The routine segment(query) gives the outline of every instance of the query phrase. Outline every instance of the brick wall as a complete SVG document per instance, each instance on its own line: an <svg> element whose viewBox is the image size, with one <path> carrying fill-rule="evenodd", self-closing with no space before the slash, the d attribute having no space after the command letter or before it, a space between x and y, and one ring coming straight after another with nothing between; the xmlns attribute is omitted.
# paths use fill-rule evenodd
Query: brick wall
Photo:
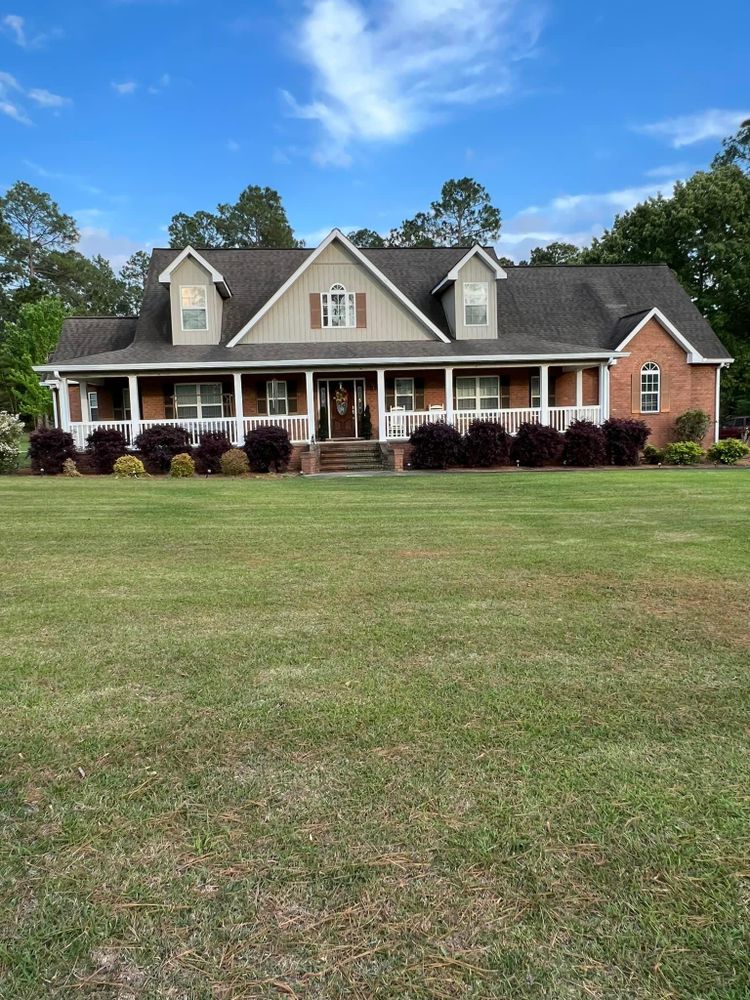
<svg viewBox="0 0 750 1000"><path fill-rule="evenodd" d="M70 418L74 422L78 422L82 420L81 402L80 395L80 389L78 385L68 385Z"/></svg>
<svg viewBox="0 0 750 1000"><path fill-rule="evenodd" d="M674 438L674 419L688 409L701 409L709 414L711 421L704 443L709 445L714 438L716 365L688 365L684 351L654 318L626 346L631 356L623 358L610 368L610 416L615 417L644 419L651 428L650 443L661 447ZM643 364L650 361L658 363L662 378L662 407L660 413L640 414L640 403L634 410L632 401L633 381L640 387L640 372Z"/></svg>

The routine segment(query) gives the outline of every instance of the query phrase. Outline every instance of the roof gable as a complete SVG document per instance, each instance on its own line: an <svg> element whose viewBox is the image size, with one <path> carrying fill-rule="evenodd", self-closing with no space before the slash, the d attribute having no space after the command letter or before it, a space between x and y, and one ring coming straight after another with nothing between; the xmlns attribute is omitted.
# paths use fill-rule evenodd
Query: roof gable
<svg viewBox="0 0 750 1000"><path fill-rule="evenodd" d="M206 270L222 297L227 298L231 296L231 291L222 274L197 251L188 244L159 275L158 280L160 284L171 285L172 275L189 256L200 266Z"/></svg>
<svg viewBox="0 0 750 1000"><path fill-rule="evenodd" d="M494 275L496 280L507 279L507 274L497 260L492 257L481 245L475 244L450 270L445 276L432 290L433 295L438 294L449 284L456 281L461 270L472 258L476 257L482 261Z"/></svg>

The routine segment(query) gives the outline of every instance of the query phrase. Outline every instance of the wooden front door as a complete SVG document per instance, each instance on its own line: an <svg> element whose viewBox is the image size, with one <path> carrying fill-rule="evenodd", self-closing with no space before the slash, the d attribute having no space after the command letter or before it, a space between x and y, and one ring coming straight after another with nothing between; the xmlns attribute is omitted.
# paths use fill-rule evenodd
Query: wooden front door
<svg viewBox="0 0 750 1000"><path fill-rule="evenodd" d="M331 434L331 438L355 438L355 393L353 380L333 380L328 383L329 393L329 407Z"/></svg>

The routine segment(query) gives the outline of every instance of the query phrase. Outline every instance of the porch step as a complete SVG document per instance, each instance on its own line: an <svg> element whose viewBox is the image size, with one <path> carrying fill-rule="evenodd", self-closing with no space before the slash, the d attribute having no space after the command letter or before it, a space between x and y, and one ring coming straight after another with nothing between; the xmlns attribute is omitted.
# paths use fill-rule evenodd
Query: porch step
<svg viewBox="0 0 750 1000"><path fill-rule="evenodd" d="M320 472L375 471L383 468L382 458L379 445L363 441L354 441L348 442L335 441L320 443Z"/></svg>

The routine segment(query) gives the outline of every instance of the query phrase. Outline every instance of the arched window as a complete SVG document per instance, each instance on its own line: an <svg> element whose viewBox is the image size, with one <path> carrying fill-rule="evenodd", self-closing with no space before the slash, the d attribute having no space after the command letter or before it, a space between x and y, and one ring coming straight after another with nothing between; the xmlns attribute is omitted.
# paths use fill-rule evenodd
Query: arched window
<svg viewBox="0 0 750 1000"><path fill-rule="evenodd" d="M658 413L660 409L660 368L655 362L647 362L641 367L640 408L642 413Z"/></svg>
<svg viewBox="0 0 750 1000"><path fill-rule="evenodd" d="M355 294L347 292L345 286L339 283L334 283L328 292L321 293L321 315L323 327L352 328L356 327L356 315Z"/></svg>

